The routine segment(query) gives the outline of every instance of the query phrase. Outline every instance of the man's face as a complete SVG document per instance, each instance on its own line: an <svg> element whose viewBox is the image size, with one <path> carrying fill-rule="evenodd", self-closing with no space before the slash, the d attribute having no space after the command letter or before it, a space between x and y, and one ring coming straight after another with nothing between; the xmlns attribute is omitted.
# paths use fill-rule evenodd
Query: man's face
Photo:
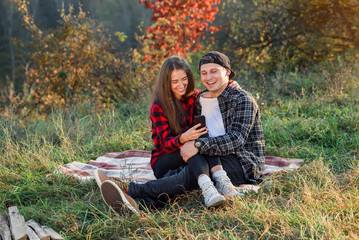
<svg viewBox="0 0 359 240"><path fill-rule="evenodd" d="M201 79L202 82L205 87L216 96L219 96L227 86L229 79L228 75L229 77L230 70L227 69L215 63L208 63L201 65L200 69Z"/></svg>

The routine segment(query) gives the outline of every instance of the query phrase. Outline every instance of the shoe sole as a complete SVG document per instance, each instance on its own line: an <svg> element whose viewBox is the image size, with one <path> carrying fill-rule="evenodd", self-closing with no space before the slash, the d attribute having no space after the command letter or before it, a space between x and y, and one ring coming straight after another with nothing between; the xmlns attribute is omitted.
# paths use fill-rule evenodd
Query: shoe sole
<svg viewBox="0 0 359 240"><path fill-rule="evenodd" d="M94 174L94 178L99 188L100 188L102 183L107 180L110 180L110 178L105 175L101 170L97 169L95 169L93 173Z"/></svg>
<svg viewBox="0 0 359 240"><path fill-rule="evenodd" d="M100 188L102 197L106 204L110 206L115 212L121 215L124 213L129 213L136 214L137 216L141 216L138 210L129 202L131 202L136 205L137 203L134 202L134 200L121 190L114 182L110 180L107 180L102 183Z"/></svg>
<svg viewBox="0 0 359 240"><path fill-rule="evenodd" d="M223 195L226 199L232 199L238 197L243 198L245 195L244 194L239 192L236 190L234 190L234 192L230 194L227 193L227 194L219 190L219 193Z"/></svg>
<svg viewBox="0 0 359 240"><path fill-rule="evenodd" d="M226 199L222 196L217 196L216 199L214 199L215 202L206 207L209 208L214 208L222 206L226 203Z"/></svg>

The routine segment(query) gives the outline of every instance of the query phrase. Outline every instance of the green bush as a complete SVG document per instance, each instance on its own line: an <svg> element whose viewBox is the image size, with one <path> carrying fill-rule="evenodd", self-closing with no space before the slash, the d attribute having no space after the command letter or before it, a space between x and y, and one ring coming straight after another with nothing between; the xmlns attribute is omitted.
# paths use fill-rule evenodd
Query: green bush
<svg viewBox="0 0 359 240"><path fill-rule="evenodd" d="M101 26L87 16L80 6L76 15L70 5L67 14L64 8L60 13L61 19L58 27L44 32L36 26L28 11L28 5L25 1L17 0L18 8L24 20L26 28L30 31L31 37L30 45L32 50L30 58L31 63L27 72L24 94L18 110L25 112L30 109L36 107L43 113L49 113L53 107L67 107L90 99L99 106L123 100L133 99L146 93L148 84L140 79L136 79L137 65L131 53L124 53L116 52L109 37Z"/></svg>

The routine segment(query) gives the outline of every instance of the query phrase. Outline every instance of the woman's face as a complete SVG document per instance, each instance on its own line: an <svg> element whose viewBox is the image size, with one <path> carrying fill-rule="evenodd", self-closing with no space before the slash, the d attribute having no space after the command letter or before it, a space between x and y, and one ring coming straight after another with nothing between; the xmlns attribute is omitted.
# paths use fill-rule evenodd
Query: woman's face
<svg viewBox="0 0 359 240"><path fill-rule="evenodd" d="M172 71L171 76L171 90L176 98L179 99L183 98L182 97L186 92L186 91L188 84L188 78L186 72L182 69L176 69Z"/></svg>

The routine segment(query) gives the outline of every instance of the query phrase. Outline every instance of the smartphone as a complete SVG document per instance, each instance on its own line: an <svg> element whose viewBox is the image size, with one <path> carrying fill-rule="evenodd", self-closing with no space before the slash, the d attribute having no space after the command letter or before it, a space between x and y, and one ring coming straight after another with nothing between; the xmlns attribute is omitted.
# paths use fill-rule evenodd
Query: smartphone
<svg viewBox="0 0 359 240"><path fill-rule="evenodd" d="M201 123L201 126L196 129L206 127L206 125L205 116L203 115L198 115L196 116L195 117L195 125L198 125L196 124Z"/></svg>

